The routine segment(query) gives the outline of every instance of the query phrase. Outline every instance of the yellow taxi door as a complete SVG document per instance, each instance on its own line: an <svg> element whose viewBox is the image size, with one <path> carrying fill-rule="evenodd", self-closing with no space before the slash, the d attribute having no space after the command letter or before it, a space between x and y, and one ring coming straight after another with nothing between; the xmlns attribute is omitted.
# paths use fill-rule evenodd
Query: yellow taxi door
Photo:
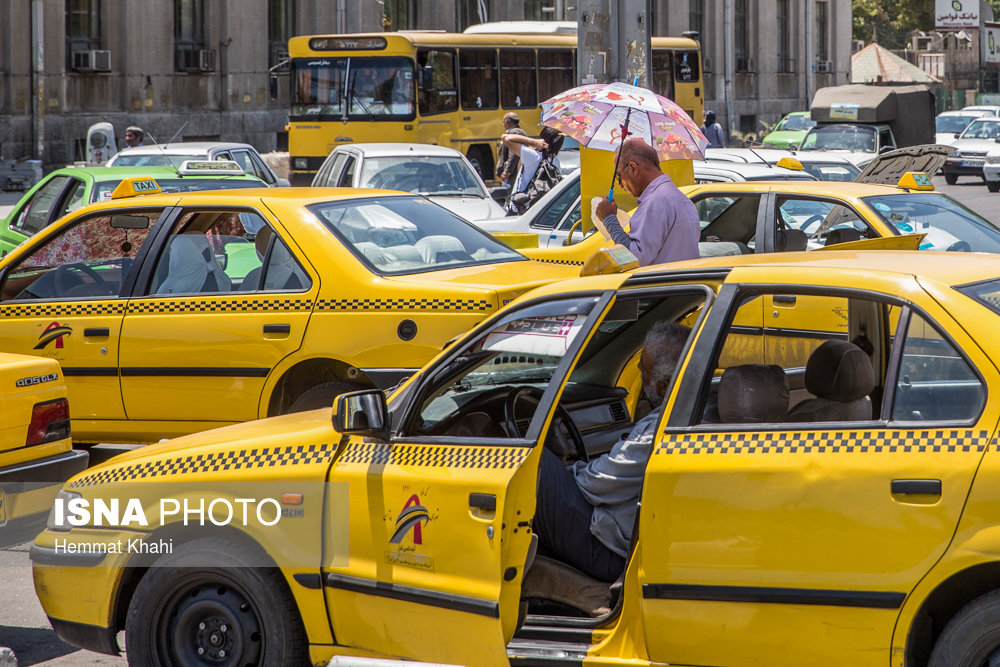
<svg viewBox="0 0 1000 667"><path fill-rule="evenodd" d="M721 338L699 339L692 359L702 359L701 367L689 366L667 409L670 418L648 466L640 519L639 572L647 648L652 661L686 664L737 664L751 656L763 665L798 665L804 655L817 664L888 665L892 635L903 601L944 552L950 542L977 466L994 435L1000 414L986 403L986 388L1000 380L996 370L956 322L908 278L890 291L909 295L912 306L858 290L854 297L810 288L812 297L843 301L849 307L850 337L858 341L860 331L872 346L868 356L876 369L869 419L838 421L823 418L823 408L806 421L795 416L809 413L792 397L790 410L737 405L719 382L711 387L721 349L728 345L730 315L743 297L729 286L704 329L723 332ZM765 398L788 390L747 381L753 395ZM712 419L700 407L715 390L719 410Z"/></svg>
<svg viewBox="0 0 1000 667"><path fill-rule="evenodd" d="M339 644L382 655L461 665L508 665L505 646L513 635L518 617L521 583L532 540L531 529L542 437L564 378L592 323L586 314L600 310L598 297L569 299L522 308L486 325L431 366L391 402L394 430L387 442L353 437L342 449L328 479L349 488L349 506L328 508L326 535L335 534L331 522L347 520L350 533L346 543L328 543L324 551L324 584L333 633Z"/></svg>
<svg viewBox="0 0 1000 667"><path fill-rule="evenodd" d="M176 422L193 422L207 425L257 419L264 382L278 362L300 346L319 284L264 212L242 208L178 208L154 245L124 319L121 352L122 391L127 419L154 422L175 421L175 428L165 423L157 424L165 436L193 430Z"/></svg>
<svg viewBox="0 0 1000 667"><path fill-rule="evenodd" d="M0 293L0 347L5 351L53 358L59 362L68 386L74 438L86 440L94 422L124 419L124 413L120 390L118 364L119 344L130 279L145 251L145 241L162 210L141 209L89 215L34 244L30 251L3 271Z"/></svg>

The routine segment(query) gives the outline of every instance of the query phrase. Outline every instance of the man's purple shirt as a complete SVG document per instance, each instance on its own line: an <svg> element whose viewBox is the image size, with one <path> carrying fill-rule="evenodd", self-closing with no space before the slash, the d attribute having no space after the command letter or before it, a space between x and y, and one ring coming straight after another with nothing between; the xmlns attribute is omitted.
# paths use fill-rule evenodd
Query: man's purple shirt
<svg viewBox="0 0 1000 667"><path fill-rule="evenodd" d="M697 210L693 202L676 187L665 173L650 182L638 200L638 207L631 217L628 248L638 259L641 266L695 258L699 257L700 224ZM608 215L604 221L609 230L619 226L614 216ZM612 230L612 238L617 237Z"/></svg>

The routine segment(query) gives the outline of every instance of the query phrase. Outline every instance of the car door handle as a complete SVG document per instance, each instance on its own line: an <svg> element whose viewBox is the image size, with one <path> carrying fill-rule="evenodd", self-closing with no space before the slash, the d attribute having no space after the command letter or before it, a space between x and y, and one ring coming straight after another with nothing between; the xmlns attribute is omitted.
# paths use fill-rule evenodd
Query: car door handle
<svg viewBox="0 0 1000 667"><path fill-rule="evenodd" d="M933 479L896 479L891 481L891 493L894 495L931 495L940 496L942 492L942 484L941 480Z"/></svg>
<svg viewBox="0 0 1000 667"><path fill-rule="evenodd" d="M794 305L796 302L796 297L791 295L775 295L771 298L774 304L783 304Z"/></svg>
<svg viewBox="0 0 1000 667"><path fill-rule="evenodd" d="M469 504L470 508L480 509L489 512L495 513L496 509L496 497L494 494L476 493L469 493Z"/></svg>
<svg viewBox="0 0 1000 667"><path fill-rule="evenodd" d="M289 324L265 324L263 327L263 333L268 334L289 334L291 328Z"/></svg>
<svg viewBox="0 0 1000 667"><path fill-rule="evenodd" d="M84 328L84 337L107 337L111 334L109 328Z"/></svg>

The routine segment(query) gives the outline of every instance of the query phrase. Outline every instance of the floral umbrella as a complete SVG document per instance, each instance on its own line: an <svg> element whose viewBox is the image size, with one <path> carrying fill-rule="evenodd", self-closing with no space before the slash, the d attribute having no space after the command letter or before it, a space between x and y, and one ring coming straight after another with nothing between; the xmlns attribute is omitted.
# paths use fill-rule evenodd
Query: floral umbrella
<svg viewBox="0 0 1000 667"><path fill-rule="evenodd" d="M647 89L618 82L607 84L592 84L577 87L561 93L542 103L542 125L550 126L577 140L581 145L602 150L615 151L621 144L624 136L640 138L656 150L661 160L674 159L703 159L708 142L696 123L676 103Z"/></svg>

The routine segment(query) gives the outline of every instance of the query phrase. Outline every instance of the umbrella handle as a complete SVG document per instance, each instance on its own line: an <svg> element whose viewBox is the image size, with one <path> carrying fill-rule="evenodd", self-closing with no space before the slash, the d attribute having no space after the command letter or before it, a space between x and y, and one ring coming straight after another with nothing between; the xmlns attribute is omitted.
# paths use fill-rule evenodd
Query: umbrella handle
<svg viewBox="0 0 1000 667"><path fill-rule="evenodd" d="M614 191L613 184L612 186L609 190L608 197L607 196L608 201L612 202L614 201L613 194L613 189Z"/></svg>

